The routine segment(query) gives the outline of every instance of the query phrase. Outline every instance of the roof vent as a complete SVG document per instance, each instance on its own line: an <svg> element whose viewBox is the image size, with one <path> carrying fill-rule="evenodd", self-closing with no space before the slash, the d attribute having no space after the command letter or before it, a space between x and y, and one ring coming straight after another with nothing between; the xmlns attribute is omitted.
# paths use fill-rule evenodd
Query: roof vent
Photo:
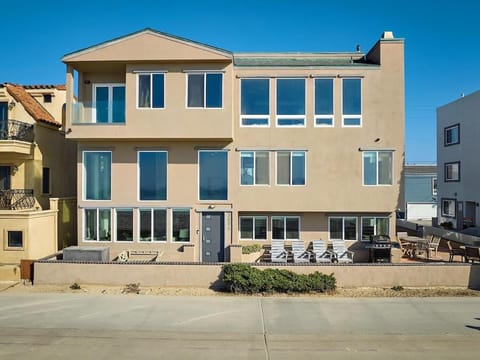
<svg viewBox="0 0 480 360"><path fill-rule="evenodd" d="M381 38L384 39L394 39L393 32L391 31L384 31Z"/></svg>

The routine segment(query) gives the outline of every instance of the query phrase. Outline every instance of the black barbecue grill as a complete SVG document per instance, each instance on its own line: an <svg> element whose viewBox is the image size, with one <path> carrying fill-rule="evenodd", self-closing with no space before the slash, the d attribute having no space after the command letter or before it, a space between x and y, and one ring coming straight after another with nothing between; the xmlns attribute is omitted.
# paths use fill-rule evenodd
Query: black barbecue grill
<svg viewBox="0 0 480 360"><path fill-rule="evenodd" d="M365 244L365 248L369 249L369 262L376 262L387 263L391 262L391 248L392 246L390 238L388 235L372 235L369 243Z"/></svg>

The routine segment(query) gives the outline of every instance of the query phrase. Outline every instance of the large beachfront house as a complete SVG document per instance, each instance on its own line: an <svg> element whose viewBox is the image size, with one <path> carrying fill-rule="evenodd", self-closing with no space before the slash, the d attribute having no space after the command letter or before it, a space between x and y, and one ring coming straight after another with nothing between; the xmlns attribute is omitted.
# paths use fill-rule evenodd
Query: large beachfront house
<svg viewBox="0 0 480 360"><path fill-rule="evenodd" d="M360 247L373 234L394 234L404 156L404 42L387 31L368 53L358 51L341 53L235 53L149 29L135 33L68 54L62 59L67 66L67 99L66 120L67 138L78 141L77 167L78 173L78 239L81 246L109 246L111 258L125 250L157 250L165 261L231 261L237 244L267 244L273 239L301 239L307 244L314 239L341 239Z"/></svg>

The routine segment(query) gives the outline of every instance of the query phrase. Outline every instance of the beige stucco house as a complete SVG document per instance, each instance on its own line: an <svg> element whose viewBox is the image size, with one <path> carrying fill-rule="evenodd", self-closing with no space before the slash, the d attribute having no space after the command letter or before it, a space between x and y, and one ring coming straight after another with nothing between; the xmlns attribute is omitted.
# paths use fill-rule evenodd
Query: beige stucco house
<svg viewBox="0 0 480 360"><path fill-rule="evenodd" d="M77 142L78 241L81 246L109 247L111 259L126 250L157 250L165 261L237 261L239 245L256 243L267 244L273 239L301 239L308 245L312 239L342 239L352 248L361 248L372 234L393 234L404 158L404 42L386 31L369 52L321 53L235 53L149 29L141 31L66 55L63 60L67 67L66 137Z"/></svg>
<svg viewBox="0 0 480 360"><path fill-rule="evenodd" d="M72 207L75 208L75 189L76 168L71 164L74 160L76 149L74 142L66 139L61 129L66 97L66 89L64 85L31 85L27 86L5 83L0 86L0 279L15 277L21 259L36 259L55 253L59 248L76 242L75 218L71 212Z"/></svg>

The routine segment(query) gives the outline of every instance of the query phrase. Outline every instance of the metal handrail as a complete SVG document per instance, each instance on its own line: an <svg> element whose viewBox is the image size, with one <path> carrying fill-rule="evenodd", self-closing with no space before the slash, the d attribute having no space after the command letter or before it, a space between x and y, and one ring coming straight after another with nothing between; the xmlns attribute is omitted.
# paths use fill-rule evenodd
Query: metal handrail
<svg viewBox="0 0 480 360"><path fill-rule="evenodd" d="M5 122L0 122L0 140L18 140L32 143L34 139L34 134L33 125L17 120L9 119Z"/></svg>
<svg viewBox="0 0 480 360"><path fill-rule="evenodd" d="M29 209L34 207L35 203L35 199L33 193L33 189L12 189L8 190L0 190L0 210L12 210Z"/></svg>

